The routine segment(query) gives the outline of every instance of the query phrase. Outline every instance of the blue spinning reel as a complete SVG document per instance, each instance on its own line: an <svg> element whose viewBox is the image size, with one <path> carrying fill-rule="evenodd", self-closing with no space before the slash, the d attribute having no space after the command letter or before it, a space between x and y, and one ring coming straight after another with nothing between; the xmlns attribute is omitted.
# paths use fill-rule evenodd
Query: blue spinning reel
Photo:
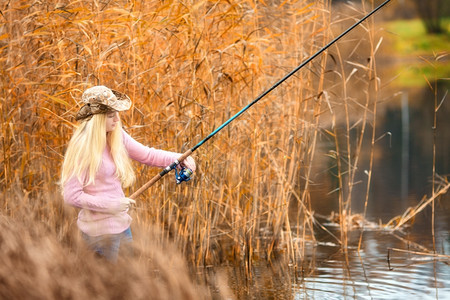
<svg viewBox="0 0 450 300"><path fill-rule="evenodd" d="M182 167L181 170L177 171L179 170L175 169L175 175L176 183L179 184L184 181L188 181L190 180L193 173L194 172L190 169L185 167Z"/></svg>

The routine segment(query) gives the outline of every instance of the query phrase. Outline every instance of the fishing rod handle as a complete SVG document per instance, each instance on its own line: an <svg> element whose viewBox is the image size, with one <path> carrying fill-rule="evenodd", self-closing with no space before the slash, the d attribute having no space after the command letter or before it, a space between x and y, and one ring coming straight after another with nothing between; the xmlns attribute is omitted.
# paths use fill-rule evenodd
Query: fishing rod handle
<svg viewBox="0 0 450 300"><path fill-rule="evenodd" d="M165 168L164 169L163 171L156 175L136 191L130 196L128 197L135 200L138 197L146 190L152 186L160 179L165 175L175 168L183 161L189 156L190 156L194 150L190 149L184 153L174 162Z"/></svg>

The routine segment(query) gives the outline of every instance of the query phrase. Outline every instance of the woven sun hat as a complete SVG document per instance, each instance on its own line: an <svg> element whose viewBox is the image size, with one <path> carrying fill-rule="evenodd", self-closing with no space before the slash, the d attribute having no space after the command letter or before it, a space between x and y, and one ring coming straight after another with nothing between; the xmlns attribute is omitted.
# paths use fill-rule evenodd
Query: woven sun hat
<svg viewBox="0 0 450 300"><path fill-rule="evenodd" d="M94 114L98 114L111 112L116 111L123 111L128 110L131 106L131 101L129 97L125 94L116 91L109 88L105 86L94 86L84 91L82 98L83 105L78 112L75 118L77 121L86 119L89 120Z"/></svg>

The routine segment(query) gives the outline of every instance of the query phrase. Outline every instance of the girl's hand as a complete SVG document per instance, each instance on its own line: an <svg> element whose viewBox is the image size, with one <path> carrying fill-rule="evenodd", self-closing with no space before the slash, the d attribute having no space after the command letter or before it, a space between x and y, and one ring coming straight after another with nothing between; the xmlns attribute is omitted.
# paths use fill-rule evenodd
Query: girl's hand
<svg viewBox="0 0 450 300"><path fill-rule="evenodd" d="M130 198L125 198L127 197L119 199L118 212L128 211L132 204L136 204L135 200L134 200Z"/></svg>
<svg viewBox="0 0 450 300"><path fill-rule="evenodd" d="M194 159L190 156L189 156L181 162L180 165L183 167L189 168L193 173L196 169L196 165Z"/></svg>

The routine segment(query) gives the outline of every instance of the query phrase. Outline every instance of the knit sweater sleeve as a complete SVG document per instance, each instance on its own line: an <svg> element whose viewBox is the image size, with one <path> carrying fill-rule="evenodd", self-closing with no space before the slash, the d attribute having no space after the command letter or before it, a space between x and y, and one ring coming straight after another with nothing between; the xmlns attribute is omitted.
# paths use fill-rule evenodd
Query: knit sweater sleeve
<svg viewBox="0 0 450 300"><path fill-rule="evenodd" d="M120 204L118 199L113 199L104 195L102 196L95 195L95 196L85 192L82 184L79 179L75 176L74 176L66 182L63 189L63 193L64 201L68 204L75 207L103 213L110 213L118 210Z"/></svg>
<svg viewBox="0 0 450 300"><path fill-rule="evenodd" d="M129 155L132 159L149 166L159 167L163 168L169 165L179 158L181 154L173 152L162 150L157 149L145 146L135 140L123 130L123 139L125 147Z"/></svg>

